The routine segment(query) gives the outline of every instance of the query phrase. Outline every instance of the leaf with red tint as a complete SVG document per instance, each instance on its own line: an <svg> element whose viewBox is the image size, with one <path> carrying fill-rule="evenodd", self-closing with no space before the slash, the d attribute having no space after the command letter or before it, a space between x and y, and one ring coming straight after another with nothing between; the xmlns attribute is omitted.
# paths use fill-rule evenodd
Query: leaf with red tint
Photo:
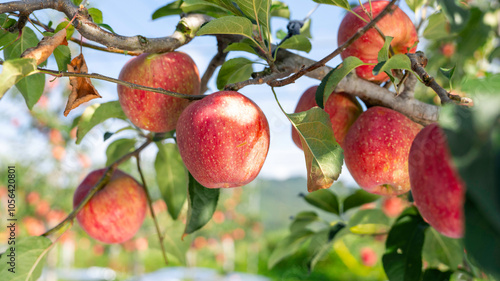
<svg viewBox="0 0 500 281"><path fill-rule="evenodd" d="M45 37L40 41L36 47L28 48L22 53L21 58L32 58L36 59L36 64L38 65L44 62L54 51L59 45L68 45L66 38L66 29L62 29L54 35L49 37Z"/></svg>
<svg viewBox="0 0 500 281"><path fill-rule="evenodd" d="M71 110L86 102L96 98L102 98L92 84L89 78L79 77L70 77L70 85L72 86L72 90L68 98L68 101L64 112L64 116L67 116ZM87 73L88 69L82 53L80 55L74 58L68 66L68 71L78 73Z"/></svg>

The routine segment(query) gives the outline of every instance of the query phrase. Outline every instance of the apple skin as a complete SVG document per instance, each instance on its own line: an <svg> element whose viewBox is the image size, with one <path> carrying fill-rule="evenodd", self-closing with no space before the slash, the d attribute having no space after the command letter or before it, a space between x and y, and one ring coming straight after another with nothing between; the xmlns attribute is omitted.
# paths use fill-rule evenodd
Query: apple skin
<svg viewBox="0 0 500 281"><path fill-rule="evenodd" d="M349 130L344 141L344 157L346 166L355 180L362 188L368 192L381 195L392 196L402 194L410 190L410 183L408 169L408 159L410 147L415 137L422 127L397 111L383 107L375 106L362 113Z"/></svg>
<svg viewBox="0 0 500 281"><path fill-rule="evenodd" d="M333 92L329 97L325 105L324 110L329 114L335 138L342 148L345 136L350 127L362 112L361 106L355 98L343 92ZM318 86L314 86L307 89L300 98L295 109L295 113L308 110L317 105L315 97ZM296 130L292 126L292 139L297 146L302 149L300 138Z"/></svg>
<svg viewBox="0 0 500 281"><path fill-rule="evenodd" d="M122 69L119 75L119 79L141 85L163 89L183 94L198 95L200 91L200 79L198 70L194 62L187 54L180 52L170 52L161 54L142 54L128 61ZM175 129L177 120L183 110L189 105L190 101L186 99L178 98L158 93L150 92L142 90L132 89L122 85L118 85L118 97L122 108L125 114L133 124L142 129L154 132L167 132Z"/></svg>
<svg viewBox="0 0 500 281"><path fill-rule="evenodd" d="M409 157L409 171L412 193L414 201L422 216L430 225L443 235L454 238L459 238L463 236L464 230L464 217L463 210L465 191L465 184L460 177L452 162L445 135L441 128L435 122L424 128L416 137L411 147Z"/></svg>
<svg viewBox="0 0 500 281"><path fill-rule="evenodd" d="M270 138L269 126L265 115L255 103L240 93L233 91L219 91L189 105L180 116L176 131L179 150L184 163L189 171L198 182L208 188L225 188L242 186L252 181L259 173L268 153Z"/></svg>
<svg viewBox="0 0 500 281"><path fill-rule="evenodd" d="M88 235L97 240L106 243L121 243L128 240L134 236L141 226L144 220L147 209L147 198L143 187L133 178L127 174L119 170L115 170L110 180L106 186L95 194L85 206L78 213L76 217L80 225ZM88 193L106 172L106 169L100 169L92 172L83 180L74 193L73 204L74 207L78 206Z"/></svg>
<svg viewBox="0 0 500 281"><path fill-rule="evenodd" d="M394 6L395 10L391 13L386 14L376 25L382 31L384 35L393 37L391 44L395 54L405 54L410 47L410 52L415 52L418 36L414 25L409 17L398 7ZM378 53L384 44L384 39L373 27L362 36L345 49L341 54L342 59L352 56L357 57L365 63L378 63ZM352 13L347 13L341 23L338 33L338 46L342 45L360 29L367 24ZM357 76L366 80L381 83L388 80L388 76L382 72L375 76L372 73L374 66L361 66L355 69ZM389 2L385 1L371 1L373 19L386 7ZM363 10L361 6L356 6L353 11L369 22L370 20ZM366 10L370 12L370 3L362 4Z"/></svg>

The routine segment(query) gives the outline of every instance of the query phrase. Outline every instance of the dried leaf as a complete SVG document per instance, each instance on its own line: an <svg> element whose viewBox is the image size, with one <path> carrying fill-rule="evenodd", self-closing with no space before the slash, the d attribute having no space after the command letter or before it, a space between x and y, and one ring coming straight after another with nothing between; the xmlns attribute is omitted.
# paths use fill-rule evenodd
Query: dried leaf
<svg viewBox="0 0 500 281"><path fill-rule="evenodd" d="M64 112L64 116L67 116L71 110L86 102L96 98L102 98L92 84L89 78L79 77L70 77L70 85L72 86L72 90L68 98L68 101ZM82 73L87 73L88 69L86 63L84 59L83 54L78 55L80 56L75 57L67 67L69 72Z"/></svg>
<svg viewBox="0 0 500 281"><path fill-rule="evenodd" d="M49 37L45 37L40 41L36 47L28 48L22 53L21 58L31 58L36 59L36 64L38 65L44 62L53 52L59 45L68 45L66 38L66 29L62 29L54 35Z"/></svg>

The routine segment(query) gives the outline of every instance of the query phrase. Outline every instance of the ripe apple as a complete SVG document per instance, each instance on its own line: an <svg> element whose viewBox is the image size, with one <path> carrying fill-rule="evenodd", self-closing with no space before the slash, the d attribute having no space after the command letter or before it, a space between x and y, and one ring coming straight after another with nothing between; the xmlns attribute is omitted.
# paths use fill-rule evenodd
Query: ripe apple
<svg viewBox="0 0 500 281"><path fill-rule="evenodd" d="M400 113L391 109L375 106L362 113L349 130L344 140L344 151L345 163L352 176L360 186L367 191L375 194L386 195L398 195L406 192L410 190L410 184L408 170L408 158L410 147L417 133L421 130L421 126Z"/></svg>
<svg viewBox="0 0 500 281"><path fill-rule="evenodd" d="M415 204L419 210L423 218L441 234L454 238L458 238L463 236L464 228L464 218L463 209L465 189L465 185L452 163L445 136L443 130L435 123L424 128L415 138L410 150L409 159L409 171L412 193Z"/></svg>
<svg viewBox="0 0 500 281"><path fill-rule="evenodd" d="M200 79L198 70L194 62L187 54L179 52L170 52L161 54L142 54L132 59L125 64L119 75L119 79L141 85L163 89L183 94L198 95L200 90ZM121 106L125 114L133 124L140 128L155 132L164 132L174 130L176 125L177 120L183 110L189 105L190 101L186 99L178 98L162 94L129 88L122 85L118 85L118 95Z"/></svg>
<svg viewBox="0 0 500 281"><path fill-rule="evenodd" d="M128 240L134 236L141 226L145 218L147 207L147 198L142 186L133 178L129 175L119 170L115 170L110 180L106 186L95 194L85 206L80 211L76 217L80 225L88 235L95 239L105 243L121 243ZM78 206L88 193L105 173L106 169L100 169L92 172L85 178L75 191L73 201L74 207Z"/></svg>
<svg viewBox="0 0 500 281"><path fill-rule="evenodd" d="M266 158L269 146L270 136L269 127L266 117L259 107L252 101L238 92L232 91L219 91L189 105L180 116L177 126L177 140L180 154L188 170L199 183L208 188L225 188L242 186L252 181L258 174Z"/></svg>
<svg viewBox="0 0 500 281"><path fill-rule="evenodd" d="M409 17L399 8L395 6L393 11L387 14L377 23L377 27L381 30L384 35L393 37L391 45L396 55L400 53L405 54L411 48L410 53L416 50L416 43L418 39L417 33L415 27ZM342 45L360 29L366 25L370 20L362 8L371 13L374 19L386 6L390 2L384 1L371 1L372 10L370 10L370 3L366 3L353 9L352 11L367 21L365 22L352 13L347 13L341 23L338 33L338 46ZM353 55L366 63L378 63L378 53L384 44L384 39L373 27L362 36L355 41L341 53L342 60ZM366 80L380 83L386 81L388 77L384 72L374 76L372 72L374 67L372 64L371 66L361 66L356 69L357 76Z"/></svg>
<svg viewBox="0 0 500 281"><path fill-rule="evenodd" d="M360 105L355 98L343 92L333 92L329 97L325 105L324 110L329 114L335 138L338 143L342 147L345 136L350 127L362 112L361 106ZM315 98L315 96L318 86L313 86L306 90L300 98L295 109L295 113L305 111L317 105ZM296 130L292 126L292 138L295 144L301 149L302 149L300 138Z"/></svg>

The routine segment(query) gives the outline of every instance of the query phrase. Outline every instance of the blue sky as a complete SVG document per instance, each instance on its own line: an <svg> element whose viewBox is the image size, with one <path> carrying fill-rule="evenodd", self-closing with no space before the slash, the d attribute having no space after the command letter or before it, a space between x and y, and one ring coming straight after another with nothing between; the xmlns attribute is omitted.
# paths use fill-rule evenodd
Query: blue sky
<svg viewBox="0 0 500 281"><path fill-rule="evenodd" d="M239 91L256 102L266 114L271 130L271 143L268 156L260 175L267 178L277 178L282 179L294 176L306 176L306 171L303 153L293 143L290 136L292 127L279 109L268 86L248 86ZM103 12L104 22L110 25L118 34L131 36L139 34L148 37L160 37L172 34L178 19L177 15L152 21L150 16L158 8L170 1L90 1L90 6L98 8ZM22 129L29 127L30 115L23 101L10 92L0 102L0 159L10 159L19 160L34 154L47 153L44 149L48 144L34 134L27 138ZM312 15L312 49L310 53L296 52L317 61L331 52L337 47L337 30L345 13L343 9L328 5L323 5ZM131 58L124 55L104 53L89 49L84 49L84 54L90 71L117 78L122 66ZM92 148L91 157L95 165L105 165L105 150L110 141L102 142L102 134L107 130L124 126L120 121L106 122L104 127L94 128L79 146L73 148L78 151L87 151ZM189 44L178 49L187 53L193 58L202 74L216 50L215 39L210 36L196 38ZM293 84L276 89L280 102L286 111L293 112L298 98L308 87L319 84L319 81L303 77ZM300 0L288 0L284 1L289 5L292 19L303 19L316 4L312 1ZM103 98L90 103L117 100L116 85L106 82L97 82L96 87ZM35 13L41 20L51 17L61 18L61 13L54 11L39 11ZM286 29L287 19L273 19L272 24L273 30ZM145 161L154 162L155 148L146 150ZM74 118L83 112L84 106L70 113L69 118ZM230 54L229 58L243 56L253 59L256 58L240 52ZM341 177L344 181L353 183L345 168ZM209 84L210 91L216 91L214 76ZM50 94L54 99L62 102L60 92ZM22 126L15 128L10 121L15 117ZM329 62L330 67L340 63L340 56ZM79 49L72 45L73 56L78 55ZM49 68L56 69L55 63L51 62ZM67 84L67 79L62 78L60 84ZM61 113L60 118L65 118Z"/></svg>

